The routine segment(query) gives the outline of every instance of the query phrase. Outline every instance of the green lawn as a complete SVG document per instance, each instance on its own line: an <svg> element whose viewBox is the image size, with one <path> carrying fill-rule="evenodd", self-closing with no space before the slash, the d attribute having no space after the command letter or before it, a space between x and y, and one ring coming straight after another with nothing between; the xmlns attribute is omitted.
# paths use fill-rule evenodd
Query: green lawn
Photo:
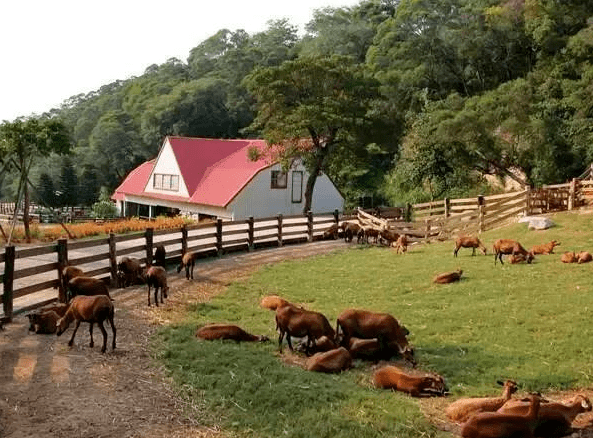
<svg viewBox="0 0 593 438"><path fill-rule="evenodd" d="M563 213L552 218L558 225L547 231L528 231L524 223L485 233L481 238L489 250L497 237L518 239L526 248L555 239L562 242L555 255L537 257L532 265L494 265L494 255L471 257L471 249L461 249L458 258L453 257L453 241L413 246L405 256L388 249L353 245L343 252L263 268L247 281L232 284L226 293L211 302L190 308L183 324L162 329L155 341L156 356L167 367L182 392L203 404L203 422L217 425L240 436L269 437L393 437L452 436L436 429L421 414L418 401L405 395L371 388L369 365L357 361L355 369L337 376L312 373L281 363L277 355L277 344L239 344L224 342L197 342L193 336L197 325L209 322L233 322L256 334L265 334L276 340L273 312L258 307L262 295L276 294L325 314L334 326L336 317L344 308L355 307L391 313L410 330L409 340L415 347L420 369L434 371L444 376L452 392L451 397L498 393L494 381L510 377L522 384L522 389L545 391L562 388L591 386L593 375L593 324L590 320L593 298L592 282L593 264L565 265L560 262L560 253L571 250L593 250L593 214ZM431 284L433 276L459 267L465 271L461 283L447 285Z"/></svg>

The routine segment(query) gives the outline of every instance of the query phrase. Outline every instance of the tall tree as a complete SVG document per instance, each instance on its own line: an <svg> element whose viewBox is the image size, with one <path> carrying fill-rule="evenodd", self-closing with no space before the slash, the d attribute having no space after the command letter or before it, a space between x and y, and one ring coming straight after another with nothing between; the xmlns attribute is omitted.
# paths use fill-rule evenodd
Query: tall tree
<svg viewBox="0 0 593 438"><path fill-rule="evenodd" d="M65 158L62 162L60 180L60 190L59 204L62 206L76 206L78 203L78 178L72 162L69 158Z"/></svg>
<svg viewBox="0 0 593 438"><path fill-rule="evenodd" d="M70 141L69 134L65 126L60 120L52 118L31 118L26 120L18 119L13 122L4 122L0 127L0 151L3 161L8 163L19 173L20 185L24 201L24 212L23 219L27 241L30 241L29 216L30 197L29 192L29 172L38 157L52 153L67 154L70 150Z"/></svg>
<svg viewBox="0 0 593 438"><path fill-rule="evenodd" d="M378 95L378 84L366 74L362 66L355 64L350 57L334 56L325 58L307 57L285 62L277 67L258 69L246 78L245 84L257 102L258 114L250 128L261 131L270 145L280 145L282 158L286 164L295 158L302 158L309 172L305 193L304 211L310 211L312 204L312 196L316 180L320 172L324 171L329 157L342 153L351 144L357 133L370 123L369 110L373 101Z"/></svg>

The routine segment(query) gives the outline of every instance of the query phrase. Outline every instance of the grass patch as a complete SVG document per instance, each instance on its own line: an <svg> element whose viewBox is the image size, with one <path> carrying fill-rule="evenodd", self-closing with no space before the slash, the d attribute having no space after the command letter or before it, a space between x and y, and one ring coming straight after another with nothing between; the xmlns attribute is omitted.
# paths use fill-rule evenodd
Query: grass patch
<svg viewBox="0 0 593 438"><path fill-rule="evenodd" d="M590 386L593 374L590 313L593 308L593 292L590 279L593 265L565 265L560 262L560 253L571 250L593 250L592 216L576 213L562 213L553 218L559 225L547 231L527 231L525 223L483 234L482 239L489 249L497 238L516 238L527 248L555 239L561 242L557 255L538 256L532 265L494 265L494 255L472 257L469 249L461 250L458 258L453 258L453 242L416 246L402 256L389 249L356 246L339 253L265 267L245 281L232 284L225 293L211 302L190 307L183 324L162 329L157 340L159 357L187 395L205 402L204 421L236 431L239 435L305 437L451 436L434 428L421 414L418 401L402 394L371 389L369 365L358 362L355 369L337 376L315 374L282 363L276 352L277 343L241 345L225 342L199 342L194 339L195 326L209 322L233 322L256 334L265 334L276 340L273 312L257 307L261 297L273 293L323 313L334 323L337 315L347 307L357 307L392 313L411 331L410 340L415 347L420 369L438 372L445 377L454 395L481 395L496 392L494 381L511 377L522 384L524 390L550 390ZM434 285L431 281L435 274L459 268L464 269L464 279L456 285Z"/></svg>

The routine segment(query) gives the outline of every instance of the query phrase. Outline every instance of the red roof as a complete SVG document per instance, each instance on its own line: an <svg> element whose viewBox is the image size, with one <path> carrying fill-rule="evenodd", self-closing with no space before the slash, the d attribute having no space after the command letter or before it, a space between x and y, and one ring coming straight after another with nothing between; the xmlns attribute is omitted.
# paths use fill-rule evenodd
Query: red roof
<svg viewBox="0 0 593 438"><path fill-rule="evenodd" d="M116 190L112 198L118 200L122 200L125 194L142 196L154 198L219 206L224 207L245 187L257 173L273 164L270 159L261 159L254 162L249 160L247 154L249 147L257 147L261 152L266 152L266 142L262 140L231 140L177 137L168 137L190 197L152 193L144 191L157 160L152 160L144 163L132 171L120 186Z"/></svg>

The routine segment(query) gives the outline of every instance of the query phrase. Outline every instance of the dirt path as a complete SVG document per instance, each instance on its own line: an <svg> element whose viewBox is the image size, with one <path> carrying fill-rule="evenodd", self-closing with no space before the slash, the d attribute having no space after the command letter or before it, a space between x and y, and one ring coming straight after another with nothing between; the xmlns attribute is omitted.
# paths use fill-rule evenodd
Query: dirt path
<svg viewBox="0 0 593 438"><path fill-rule="evenodd" d="M108 327L108 349L106 355L99 352L102 339L99 329L94 332L95 348L89 348L88 324L83 324L77 333L74 346L70 349L67 344L72 332L70 328L61 338L52 335L36 335L28 332L28 320L20 315L0 333L0 437L14 438L27 437L198 437L225 436L220 431L203 427L190 417L199 418L200 404L191 405L174 395L162 369L156 368L150 358L149 339L159 325L165 324L184 308L188 302L205 301L214 295L223 291L230 282L247 276L262 265L329 252L345 247L342 240L270 249L221 258L196 265L195 280L188 282L181 274L169 273L170 299L158 309L146 307L146 291L144 287L112 291L116 307L117 347L114 352L110 349L112 332ZM183 414L189 410L197 415L190 416Z"/></svg>

